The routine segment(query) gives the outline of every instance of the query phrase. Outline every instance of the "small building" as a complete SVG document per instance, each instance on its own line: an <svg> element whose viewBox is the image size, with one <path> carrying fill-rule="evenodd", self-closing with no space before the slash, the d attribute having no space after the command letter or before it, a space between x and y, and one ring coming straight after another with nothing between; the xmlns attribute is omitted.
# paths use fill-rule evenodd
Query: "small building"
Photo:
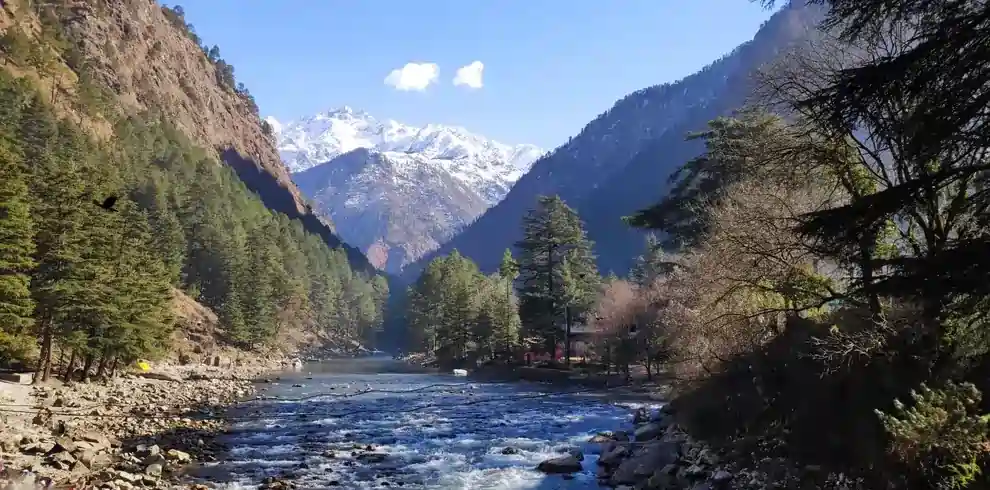
<svg viewBox="0 0 990 490"><path fill-rule="evenodd" d="M598 333L597 329L592 326L581 323L576 323L571 325L570 331L571 357L585 358L589 351L589 347L593 344L594 340ZM562 327L563 331L566 327Z"/></svg>

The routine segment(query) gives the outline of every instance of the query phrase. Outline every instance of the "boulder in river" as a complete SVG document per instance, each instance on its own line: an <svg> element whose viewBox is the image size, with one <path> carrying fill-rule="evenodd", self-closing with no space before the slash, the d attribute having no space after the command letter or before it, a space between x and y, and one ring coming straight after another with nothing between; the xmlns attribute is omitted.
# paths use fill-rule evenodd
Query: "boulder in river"
<svg viewBox="0 0 990 490"><path fill-rule="evenodd" d="M357 455L356 459L364 463L381 463L387 459L387 454L383 453L363 453Z"/></svg>
<svg viewBox="0 0 990 490"><path fill-rule="evenodd" d="M573 455L567 455L561 457L553 458L543 461L537 466L537 470L550 474L566 474L581 471L582 467L581 462Z"/></svg>
<svg viewBox="0 0 990 490"><path fill-rule="evenodd" d="M616 440L612 433L604 432L606 433L600 433L593 436L589 439L589 443L605 443L612 442Z"/></svg>

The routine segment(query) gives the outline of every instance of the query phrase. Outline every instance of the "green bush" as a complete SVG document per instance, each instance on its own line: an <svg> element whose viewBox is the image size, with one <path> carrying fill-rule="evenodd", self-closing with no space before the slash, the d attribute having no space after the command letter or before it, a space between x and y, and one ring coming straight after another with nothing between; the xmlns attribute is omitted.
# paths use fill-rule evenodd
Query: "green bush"
<svg viewBox="0 0 990 490"><path fill-rule="evenodd" d="M969 488L981 473L981 463L988 451L988 423L990 415L977 413L982 398L980 391L970 383L948 383L942 390L933 390L922 384L919 389L910 393L915 405L908 408L902 402L895 400L893 413L876 412L890 438L890 451L894 458L925 477L930 485L940 489L952 490Z"/></svg>
<svg viewBox="0 0 990 490"><path fill-rule="evenodd" d="M0 366L7 366L19 364L26 365L31 365L36 361L38 353L37 342L36 338L32 335L28 335L8 333L0 329Z"/></svg>

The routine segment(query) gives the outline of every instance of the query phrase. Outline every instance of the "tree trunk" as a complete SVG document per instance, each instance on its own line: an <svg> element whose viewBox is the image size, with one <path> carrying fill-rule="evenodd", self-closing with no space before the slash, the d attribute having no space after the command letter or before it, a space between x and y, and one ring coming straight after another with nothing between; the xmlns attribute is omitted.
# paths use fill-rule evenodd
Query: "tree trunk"
<svg viewBox="0 0 990 490"><path fill-rule="evenodd" d="M49 379L51 368L52 340L53 342L52 323L50 319L46 318L42 320L42 338L41 351L38 362L38 367L33 380L33 384L38 384L40 375L40 381L43 382Z"/></svg>
<svg viewBox="0 0 990 490"><path fill-rule="evenodd" d="M101 355L96 374L96 378L104 378L106 375L106 370L108 362L108 354L105 349L103 355Z"/></svg>
<svg viewBox="0 0 990 490"><path fill-rule="evenodd" d="M67 382L71 381L71 376L77 356L76 350L73 349L70 356L69 362L67 363L63 377L63 381Z"/></svg>
<svg viewBox="0 0 990 490"><path fill-rule="evenodd" d="M81 382L88 382L90 373L94 360L94 356L91 352L85 356L83 365L82 369Z"/></svg>
<svg viewBox="0 0 990 490"><path fill-rule="evenodd" d="M863 289L866 296L871 316L874 321L880 321L882 318L882 308L878 294L874 291L875 273L875 257L876 243L879 234L875 231L864 235L859 248L859 264L860 272L862 277Z"/></svg>
<svg viewBox="0 0 990 490"><path fill-rule="evenodd" d="M605 375L608 376L611 374L611 347L610 342L606 341L604 344L605 350L603 361L604 366L605 370Z"/></svg>

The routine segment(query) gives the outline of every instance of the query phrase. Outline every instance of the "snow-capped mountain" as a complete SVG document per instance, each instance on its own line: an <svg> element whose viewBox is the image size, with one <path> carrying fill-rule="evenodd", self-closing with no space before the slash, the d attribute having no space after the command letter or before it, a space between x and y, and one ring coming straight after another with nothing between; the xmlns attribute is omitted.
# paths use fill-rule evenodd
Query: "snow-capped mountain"
<svg viewBox="0 0 990 490"><path fill-rule="evenodd" d="M302 191L323 211L331 216L341 237L347 242L364 250L373 264L390 272L398 272L404 266L438 247L504 197L515 183L544 152L533 145L507 145L493 141L458 127L431 124L424 127L414 127L391 120L380 121L364 112L345 107L284 124L272 118L266 118L276 134L280 155Z"/></svg>
<svg viewBox="0 0 990 490"><path fill-rule="evenodd" d="M369 149L394 159L412 159L434 165L473 188L493 205L501 200L515 181L528 171L533 162L545 152L541 148L526 144L512 146L499 143L472 133L460 127L430 124L423 127L414 127L391 120L379 121L367 113L346 106L292 122L282 123L270 117L266 119L274 129L281 158L292 173L303 171L359 148Z"/></svg>

